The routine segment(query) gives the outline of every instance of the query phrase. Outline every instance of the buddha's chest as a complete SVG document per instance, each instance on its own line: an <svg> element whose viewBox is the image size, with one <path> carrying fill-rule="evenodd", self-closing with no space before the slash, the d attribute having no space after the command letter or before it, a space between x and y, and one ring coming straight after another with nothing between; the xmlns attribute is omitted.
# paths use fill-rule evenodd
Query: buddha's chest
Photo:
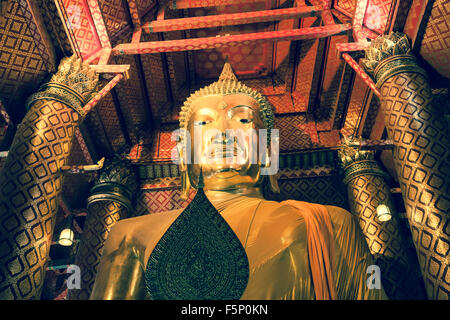
<svg viewBox="0 0 450 320"><path fill-rule="evenodd" d="M257 204L253 206L247 206L247 210L241 207L240 214L236 214L236 210L220 212L240 242L241 248L245 249L245 257L248 262L247 282L243 289L242 299L278 299L285 298L306 299L310 297L311 286L308 269L306 245L306 230L298 220L298 216L280 215L274 217ZM230 240L215 239L204 232L199 237L199 230L194 230L184 235L184 239L179 239L175 254L160 260L166 265L163 269L167 271L160 280L178 287L182 282L188 285L199 285L208 292L213 291L218 281L226 282L230 279L234 279L237 275L242 277L242 262L237 261L231 267L224 264L225 256L222 251L229 250ZM147 250L159 251L158 244L165 239L162 235L153 238L152 243L148 243ZM146 278L155 280L155 276L150 274L151 271L147 260ZM237 251L236 245L231 249Z"/></svg>

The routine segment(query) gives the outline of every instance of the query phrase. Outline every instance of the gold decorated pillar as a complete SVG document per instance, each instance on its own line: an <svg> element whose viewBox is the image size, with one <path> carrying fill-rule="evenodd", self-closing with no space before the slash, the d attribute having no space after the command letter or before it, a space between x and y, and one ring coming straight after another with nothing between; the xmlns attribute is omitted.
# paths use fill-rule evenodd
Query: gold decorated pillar
<svg viewBox="0 0 450 320"><path fill-rule="evenodd" d="M90 191L90 195L87 200L87 204L88 214L85 221L82 235L75 262L75 265L80 266L81 276L81 285L80 289L71 289L69 292L69 299L74 300L84 300L89 299L95 280L104 245L111 229L118 220L128 217L133 210L132 201L133 195L137 189L137 178L130 164L126 161L115 159L116 160L106 162L103 168Z"/></svg>
<svg viewBox="0 0 450 320"><path fill-rule="evenodd" d="M424 287L416 257L408 254L406 238L400 233L399 219L391 195L389 184L389 175L385 173L374 158L374 151L361 151L345 146L338 152L344 169L344 182L347 186L349 203L352 214L356 217L366 239L369 249L381 271L381 280L386 293L390 299L426 299ZM391 213L382 215L387 207Z"/></svg>
<svg viewBox="0 0 450 320"><path fill-rule="evenodd" d="M372 74L381 92L381 109L384 115L385 123L389 138L393 140L395 146L393 154L395 167L401 188L413 239L429 299L450 299L449 256L450 230L449 226L450 188L450 140L448 126L440 106L433 105L431 92L426 74L411 54L407 37L399 33L393 33L388 36L381 36L372 42L366 53L363 63L367 71Z"/></svg>
<svg viewBox="0 0 450 320"><path fill-rule="evenodd" d="M0 174L0 300L8 299L39 299L43 284L58 205L58 198L62 189L63 177L60 168L65 165L69 156L75 130L85 116L82 107L91 97L97 87L98 77L86 64L82 64L80 60L74 57L64 59L59 66L58 72L27 101L28 112L18 127L4 166Z"/></svg>

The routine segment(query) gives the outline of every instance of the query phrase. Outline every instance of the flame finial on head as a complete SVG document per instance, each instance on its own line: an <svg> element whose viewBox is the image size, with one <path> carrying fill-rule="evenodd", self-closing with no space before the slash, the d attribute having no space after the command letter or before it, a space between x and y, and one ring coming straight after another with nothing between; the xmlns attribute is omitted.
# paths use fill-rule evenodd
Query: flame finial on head
<svg viewBox="0 0 450 320"><path fill-rule="evenodd" d="M230 63L227 57L227 60L226 60L222 71L220 76L219 77L219 81L229 80L230 81L235 81L237 82L238 80L234 72Z"/></svg>

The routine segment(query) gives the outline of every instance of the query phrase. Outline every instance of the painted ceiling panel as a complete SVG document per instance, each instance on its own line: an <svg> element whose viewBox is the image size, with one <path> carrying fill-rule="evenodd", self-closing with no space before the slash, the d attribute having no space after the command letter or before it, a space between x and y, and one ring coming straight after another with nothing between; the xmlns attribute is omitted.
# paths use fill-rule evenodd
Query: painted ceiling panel
<svg viewBox="0 0 450 320"><path fill-rule="evenodd" d="M371 100L370 103L366 118L364 122L364 127L362 133L362 137L365 138L369 138L376 120L380 107L380 101L378 97L374 95L373 95Z"/></svg>
<svg viewBox="0 0 450 320"><path fill-rule="evenodd" d="M356 77L353 86L352 94L350 100L346 116L344 125L342 129L343 134L347 136L353 135L357 133L359 122L360 116L363 106L366 93L368 87L367 86L360 77Z"/></svg>
<svg viewBox="0 0 450 320"><path fill-rule="evenodd" d="M37 47L40 43L36 43L28 26L28 22L19 5L18 1L9 1L4 14L0 16L0 97L3 101L4 105L14 122L18 122L25 114L23 106L26 98L36 90L44 79L49 73Z"/></svg>
<svg viewBox="0 0 450 320"><path fill-rule="evenodd" d="M125 145L125 141L124 136L120 127L118 116L116 112L115 105L111 93L110 93L104 97L99 105L97 106L98 112L102 120L103 125L108 136L112 147L115 152L117 152Z"/></svg>
<svg viewBox="0 0 450 320"><path fill-rule="evenodd" d="M59 56L69 56L73 54L73 51L68 38L65 31L64 26L61 20L54 17L58 17L58 11L55 4L54 0L42 0L37 2L45 27L47 30L57 55Z"/></svg>
<svg viewBox="0 0 450 320"><path fill-rule="evenodd" d="M168 98L171 103L177 105L182 104L187 97L190 84L186 82L190 77L188 57L186 52L171 52L161 55L167 65L166 70L166 77L169 76L170 94ZM165 32L161 35L164 40L174 40L186 38L184 31L172 31L170 32ZM168 12L164 15L166 19L171 19L180 18L180 13L173 10Z"/></svg>
<svg viewBox="0 0 450 320"><path fill-rule="evenodd" d="M89 9L85 0L63 0L62 3L65 8L62 8L67 20L66 21L67 26L73 34L76 40L77 52L78 50L85 59L100 49L101 46L94 23L91 16Z"/></svg>
<svg viewBox="0 0 450 320"><path fill-rule="evenodd" d="M337 102L339 91L340 83L344 66L344 62L336 55L336 44L349 42L349 35L341 35L337 36L333 36L329 41L329 47L328 49L322 87L319 99L319 104L314 111L315 118L317 122L318 131L326 131L331 130L333 126L334 116L336 113Z"/></svg>
<svg viewBox="0 0 450 320"><path fill-rule="evenodd" d="M346 108L349 102L348 100L350 96L352 91L352 87L355 76L355 74L349 65L345 63L342 73L340 82L339 93L337 100L337 104L334 118L333 129L341 129L343 121L345 118L346 112Z"/></svg>
<svg viewBox="0 0 450 320"><path fill-rule="evenodd" d="M127 25L126 14L121 0L99 0L99 4L103 17L108 32L110 37L114 36L117 32Z"/></svg>
<svg viewBox="0 0 450 320"><path fill-rule="evenodd" d="M334 130L330 131L318 132L319 140L319 145L322 147L335 147L339 145L340 145L340 141L341 139L339 130Z"/></svg>
<svg viewBox="0 0 450 320"><path fill-rule="evenodd" d="M379 33L383 33L386 27L393 2L393 0L369 0L366 11L364 20L363 25L370 29Z"/></svg>
<svg viewBox="0 0 450 320"><path fill-rule="evenodd" d="M206 79L218 77L227 57L232 65L237 75L241 77L264 76L272 71L272 43L265 43L263 44L251 44L233 47L208 50L204 50L194 53L196 70L198 77ZM213 37L217 35L221 36L274 30L273 29L273 24L263 23L258 24L250 24L238 26L232 26L217 28L200 29L192 30L192 36L197 38L204 37ZM191 16L205 16L221 14L266 10L271 8L271 1L246 4L242 5L218 7L202 8L189 10Z"/></svg>
<svg viewBox="0 0 450 320"><path fill-rule="evenodd" d="M154 159L158 159L158 161L172 161L172 152L176 146L176 141L172 139L172 132L179 128L177 124L173 125L167 125L162 128L158 133L153 144L152 157Z"/></svg>
<svg viewBox="0 0 450 320"><path fill-rule="evenodd" d="M163 106L167 105L168 99L168 93L167 89L164 75L164 71L163 58L161 54L156 53L152 54L142 55L141 58L146 80L146 85L150 102L152 113L155 119L161 118L162 114ZM143 34L143 41L156 41L157 38L156 34Z"/></svg>
<svg viewBox="0 0 450 320"><path fill-rule="evenodd" d="M155 4L156 1L154 0L135 0L139 13L141 17L145 15Z"/></svg>
<svg viewBox="0 0 450 320"><path fill-rule="evenodd" d="M295 104L301 106L301 110L307 110L310 100L315 73L317 66L316 64L319 40L315 39L309 40L301 41L297 59L298 63L296 80L294 89L295 93ZM320 25L320 19L312 17L303 19L302 27L315 27Z"/></svg>
<svg viewBox="0 0 450 320"><path fill-rule="evenodd" d="M427 24L424 37L421 44L420 54L429 64L443 76L450 79L450 49L449 51L450 43L450 6L449 1L443 0L436 0L433 5L430 17Z"/></svg>
<svg viewBox="0 0 450 320"><path fill-rule="evenodd" d="M279 129L280 145L280 151L298 150L310 148L312 145L312 141L307 129L308 125L307 121L306 116L302 115L297 115L293 116L281 116L276 118L274 128Z"/></svg>
<svg viewBox="0 0 450 320"><path fill-rule="evenodd" d="M111 145L108 137L104 129L103 123L99 115L98 109L94 108L91 112L88 113L85 119L86 126L89 128L89 131L94 140L94 148L96 148L99 154L107 154L110 149ZM103 103L102 100L99 104Z"/></svg>
<svg viewBox="0 0 450 320"><path fill-rule="evenodd" d="M146 81L144 79L144 74L148 73L153 76L153 71L148 70L145 66L144 61L147 55L141 57L130 55L121 55L113 58L113 61L117 64L125 64L130 65L129 75L130 77L127 81L123 81L118 84L116 88L118 95L120 107L123 111L126 125L133 143L136 143L137 139L137 129L145 124L149 121L150 105L152 106L152 112L156 112L156 107L159 106L148 101L147 94L152 92L150 88L146 92L145 84L153 83L158 83L160 82ZM128 42L131 37L131 33L127 32L126 34L121 34L121 37L117 40L117 44ZM142 62L142 70L141 67L141 60Z"/></svg>
<svg viewBox="0 0 450 320"><path fill-rule="evenodd" d="M354 13L356 8L357 0L337 0L335 6L338 7L339 9L346 10L344 11L350 15L348 16L353 16Z"/></svg>
<svg viewBox="0 0 450 320"><path fill-rule="evenodd" d="M149 113L148 106L148 102L143 90L138 68L140 67L136 65L135 57L131 56L123 56L115 58L118 64L129 64L130 66L129 75L130 73L130 79L124 82L119 83L116 87L117 92L119 96L119 100L120 106L123 110L125 121L129 131L130 137L134 143L136 142L137 128L148 122L147 114Z"/></svg>

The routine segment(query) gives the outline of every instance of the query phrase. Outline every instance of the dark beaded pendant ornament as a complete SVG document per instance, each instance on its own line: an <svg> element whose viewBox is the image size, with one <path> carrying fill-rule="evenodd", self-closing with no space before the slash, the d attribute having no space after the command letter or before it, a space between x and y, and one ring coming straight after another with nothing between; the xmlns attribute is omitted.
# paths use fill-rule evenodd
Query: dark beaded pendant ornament
<svg viewBox="0 0 450 320"><path fill-rule="evenodd" d="M193 200L172 224L157 244L152 252L148 261L145 275L146 287L151 298L157 300L232 300L239 299L245 291L249 275L249 267L247 255L240 241L228 224L207 198L203 190L203 180L202 173L200 173L198 190Z"/></svg>

